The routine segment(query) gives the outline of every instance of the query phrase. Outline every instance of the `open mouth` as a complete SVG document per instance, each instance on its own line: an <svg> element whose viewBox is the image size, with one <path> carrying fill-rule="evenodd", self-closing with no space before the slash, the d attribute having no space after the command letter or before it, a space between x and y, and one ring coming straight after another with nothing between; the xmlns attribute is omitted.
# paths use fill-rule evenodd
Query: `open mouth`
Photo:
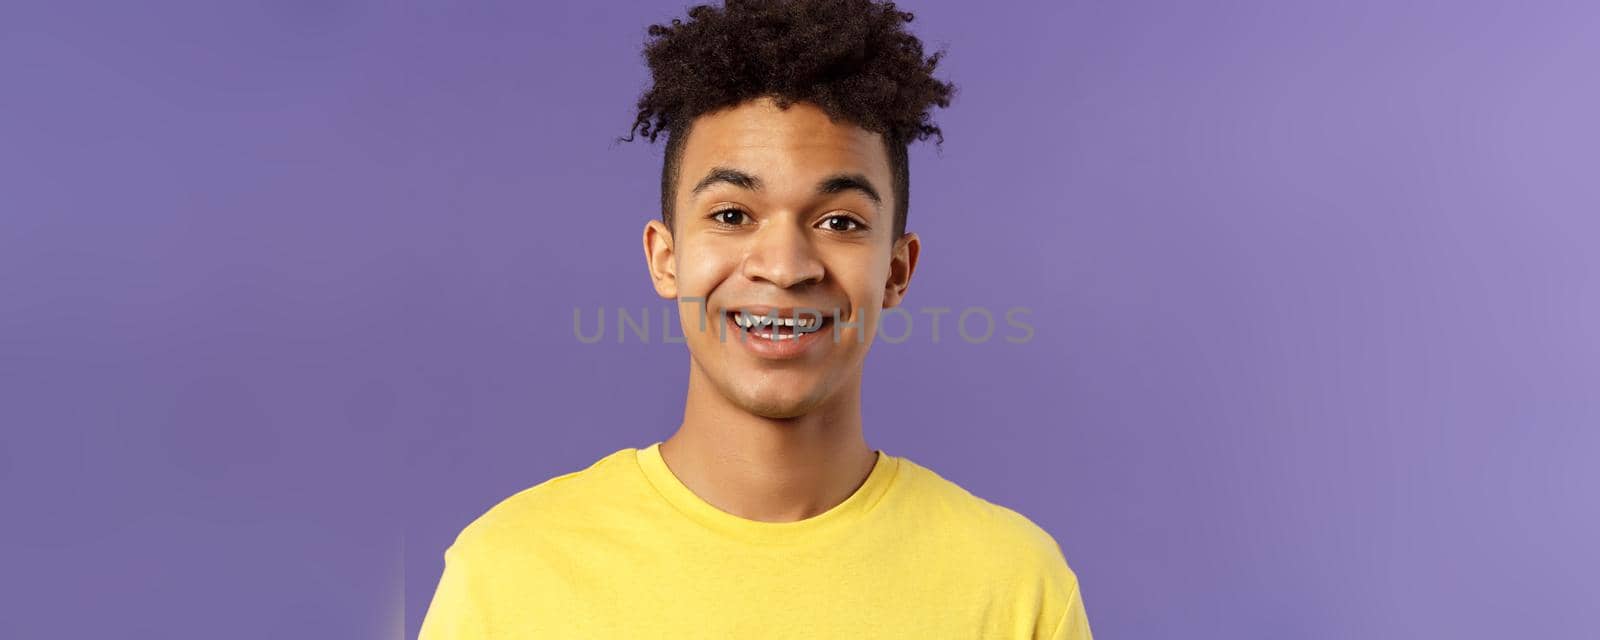
<svg viewBox="0 0 1600 640"><path fill-rule="evenodd" d="M801 337L822 330L830 323L831 319L818 312L787 313L779 312L768 312L760 314L747 311L731 311L726 313L735 327L743 330L750 337L774 341L797 340Z"/></svg>

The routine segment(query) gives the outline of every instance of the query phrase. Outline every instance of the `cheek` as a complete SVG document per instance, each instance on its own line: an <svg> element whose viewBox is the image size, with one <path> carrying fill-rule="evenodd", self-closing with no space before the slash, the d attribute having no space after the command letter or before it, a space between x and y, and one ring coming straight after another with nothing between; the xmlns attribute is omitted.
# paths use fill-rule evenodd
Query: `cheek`
<svg viewBox="0 0 1600 640"><path fill-rule="evenodd" d="M875 255L870 257L862 256L841 263L840 278L845 284L853 303L867 310L876 311L884 296L884 287L889 271L889 261Z"/></svg>
<svg viewBox="0 0 1600 640"><path fill-rule="evenodd" d="M677 255L677 271L680 296L701 296L717 286L736 270L737 260L730 256L730 252L720 251L701 245L682 250Z"/></svg>

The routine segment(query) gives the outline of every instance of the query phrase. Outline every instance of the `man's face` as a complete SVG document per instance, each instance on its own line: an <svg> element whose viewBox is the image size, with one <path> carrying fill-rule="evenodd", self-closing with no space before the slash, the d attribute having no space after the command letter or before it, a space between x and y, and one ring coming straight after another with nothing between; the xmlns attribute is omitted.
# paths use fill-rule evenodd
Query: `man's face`
<svg viewBox="0 0 1600 640"><path fill-rule="evenodd" d="M710 383L725 399L754 414L777 419L804 415L844 390L859 385L861 367L882 309L899 304L915 265L918 241L914 234L893 238L894 204L887 153L881 136L845 122L832 122L820 108L801 102L782 110L766 98L699 117L684 144L677 182L673 230L654 220L645 228L645 248L658 294L679 300L679 314L697 383Z"/></svg>

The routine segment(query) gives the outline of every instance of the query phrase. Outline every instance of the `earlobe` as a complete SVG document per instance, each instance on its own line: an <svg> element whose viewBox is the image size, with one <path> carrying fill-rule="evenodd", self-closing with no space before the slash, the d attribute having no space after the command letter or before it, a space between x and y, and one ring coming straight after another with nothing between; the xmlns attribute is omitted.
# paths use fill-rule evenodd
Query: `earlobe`
<svg viewBox="0 0 1600 640"><path fill-rule="evenodd" d="M676 299L677 291L675 267L674 239L669 228L660 220L652 219L647 223L643 232L643 247L652 284L659 296L665 299Z"/></svg>
<svg viewBox="0 0 1600 640"><path fill-rule="evenodd" d="M915 233L906 233L896 240L891 252L891 260L888 278L886 282L883 307L887 309L899 305L903 300L907 291L920 254L920 239Z"/></svg>

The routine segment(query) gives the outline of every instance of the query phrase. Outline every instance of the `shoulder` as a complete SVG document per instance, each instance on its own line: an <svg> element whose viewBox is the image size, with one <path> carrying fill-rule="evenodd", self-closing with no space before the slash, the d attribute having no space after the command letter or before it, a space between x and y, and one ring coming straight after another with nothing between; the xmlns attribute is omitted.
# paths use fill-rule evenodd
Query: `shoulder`
<svg viewBox="0 0 1600 640"><path fill-rule="evenodd" d="M1021 512L978 496L929 468L905 458L901 458L908 491L919 505L917 510L928 512L930 523L959 541L981 546L986 554L1002 565L1027 573L1044 576L1063 587L1075 585L1076 579L1054 536Z"/></svg>
<svg viewBox="0 0 1600 640"><path fill-rule="evenodd" d="M625 448L606 455L584 468L555 476L506 497L467 524L455 538L451 549L458 554L496 553L519 548L527 548L529 544L581 526L593 518L595 510L615 501L618 492L627 490L631 477L627 465L634 464L634 449Z"/></svg>
<svg viewBox="0 0 1600 640"><path fill-rule="evenodd" d="M1054 537L1033 520L1014 509L983 499L927 468L902 458L910 494L917 506L913 511L930 514L918 518L923 526L934 531L940 551L972 572L968 577L972 583L996 585L992 588L1015 607L1014 615L1032 625L1037 635L1056 629L1055 637L1088 638L1087 623L1083 618L1078 579Z"/></svg>

